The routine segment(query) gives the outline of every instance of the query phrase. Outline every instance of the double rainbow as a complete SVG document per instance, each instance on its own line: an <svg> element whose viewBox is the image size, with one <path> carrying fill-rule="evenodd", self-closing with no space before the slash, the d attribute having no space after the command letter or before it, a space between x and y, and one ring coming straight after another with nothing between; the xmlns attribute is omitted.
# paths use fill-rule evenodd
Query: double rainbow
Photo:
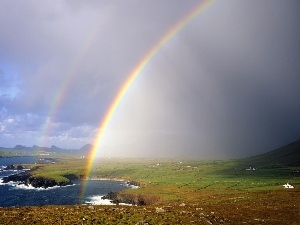
<svg viewBox="0 0 300 225"><path fill-rule="evenodd" d="M214 0L203 0L178 22L169 28L166 32L153 46L147 53L139 62L135 68L131 72L126 79L115 96L111 104L105 114L105 115L99 124L99 131L97 134L93 147L90 151L90 153L88 157L86 166L85 171L85 177L89 177L93 164L96 155L104 135L107 128L117 108L131 86L141 72L147 65L151 59L155 56L164 45L175 35L186 25L192 20L207 9L211 5L213 4ZM85 187L83 187L83 195Z"/></svg>
<svg viewBox="0 0 300 225"><path fill-rule="evenodd" d="M147 53L139 62L136 66L127 77L119 89L112 102L103 117L99 124L99 130L97 134L92 148L87 158L87 163L84 171L84 177L88 178L91 172L96 155L102 140L107 127L120 103L133 83L137 77L152 59L166 43L192 20L207 9L216 0L203 0L178 22L171 27L153 46ZM86 187L86 181L84 181L81 190L80 201L84 200L84 196Z"/></svg>
<svg viewBox="0 0 300 225"><path fill-rule="evenodd" d="M72 84L72 81L79 71L83 61L87 56L90 50L96 41L96 38L99 31L97 26L95 30L94 28L89 34L83 45L80 48L73 61L73 62L67 72L63 76L58 88L53 97L53 100L50 105L49 109L48 116L41 128L40 146L46 145L45 141L47 137L51 132L52 124L57 116L57 112L63 103Z"/></svg>

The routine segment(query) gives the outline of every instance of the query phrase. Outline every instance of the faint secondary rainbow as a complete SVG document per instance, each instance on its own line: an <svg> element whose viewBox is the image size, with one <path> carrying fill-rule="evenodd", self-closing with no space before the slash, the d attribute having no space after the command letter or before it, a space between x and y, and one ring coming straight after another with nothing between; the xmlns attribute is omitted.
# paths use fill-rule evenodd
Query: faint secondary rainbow
<svg viewBox="0 0 300 225"><path fill-rule="evenodd" d="M90 153L88 157L86 166L85 171L85 177L89 177L93 164L96 155L102 140L104 134L117 108L131 86L137 77L149 62L166 43L187 24L215 2L215 0L203 0L186 15L175 24L167 30L165 34L159 39L147 53L139 62L136 66L127 77L123 84L121 86L114 98L111 104L107 110L104 116L99 125L99 130L94 143L93 147L90 151ZM83 187L82 194L84 194L85 187Z"/></svg>
<svg viewBox="0 0 300 225"><path fill-rule="evenodd" d="M99 32L98 27L98 26L93 30L91 31L83 45L81 47L76 55L75 59L66 73L62 75L62 78L57 90L54 95L51 103L49 107L48 115L41 129L41 136L39 146L44 146L45 145L45 141L47 137L51 132L53 121L55 118L58 111L58 110L64 101L64 100L71 85L73 79L78 73L81 67L83 61L87 56L91 48L96 40L97 34Z"/></svg>

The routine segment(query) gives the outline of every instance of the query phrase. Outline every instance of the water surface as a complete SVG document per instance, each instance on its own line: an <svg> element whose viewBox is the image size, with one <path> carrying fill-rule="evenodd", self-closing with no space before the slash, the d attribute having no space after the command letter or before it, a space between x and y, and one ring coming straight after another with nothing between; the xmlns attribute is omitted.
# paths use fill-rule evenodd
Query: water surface
<svg viewBox="0 0 300 225"><path fill-rule="evenodd" d="M58 187L46 188L48 189L28 187L14 182L10 182L6 184L2 183L1 178L17 173L18 171L11 171L0 171L0 207L17 206L31 206L54 205L63 205L86 204L109 204L109 201L105 200L101 200L101 197L109 192L117 192L129 188L124 181L100 180L77 181L73 181L73 185ZM36 157L14 157L12 158L0 158L0 168L3 168L8 165L15 164L35 163L38 158ZM81 200L81 193L83 185L83 182L86 182L85 193Z"/></svg>

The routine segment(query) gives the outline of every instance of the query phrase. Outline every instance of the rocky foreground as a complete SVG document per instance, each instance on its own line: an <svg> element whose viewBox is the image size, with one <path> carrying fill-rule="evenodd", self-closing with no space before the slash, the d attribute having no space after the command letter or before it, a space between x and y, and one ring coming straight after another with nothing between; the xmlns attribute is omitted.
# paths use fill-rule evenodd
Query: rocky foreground
<svg viewBox="0 0 300 225"><path fill-rule="evenodd" d="M206 212L201 208L194 206L180 205L182 206L151 206L143 207L121 206L91 206L55 206L33 207L0 208L0 224L80 224L134 224L138 225L159 224L235 224L213 212Z"/></svg>
<svg viewBox="0 0 300 225"><path fill-rule="evenodd" d="M249 193L245 192L238 192L229 194L216 192L204 191L197 195L201 197L193 202L178 201L166 204L158 203L152 205L142 206L128 206L118 205L106 206L84 205L64 206L18 207L0 208L0 224L99 224L131 224L135 225L158 224L231 224L258 224L277 225L286 224L293 225L299 224L300 213L299 192L298 188L292 190L264 191L257 191ZM187 193L188 196L193 193Z"/></svg>

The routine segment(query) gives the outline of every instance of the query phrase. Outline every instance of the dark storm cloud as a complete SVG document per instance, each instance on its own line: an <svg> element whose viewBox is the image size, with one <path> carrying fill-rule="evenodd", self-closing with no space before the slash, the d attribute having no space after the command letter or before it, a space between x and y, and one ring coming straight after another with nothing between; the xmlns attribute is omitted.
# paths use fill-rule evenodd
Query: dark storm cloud
<svg viewBox="0 0 300 225"><path fill-rule="evenodd" d="M131 96L132 108L126 115L119 115L120 119L114 126L121 126L121 130L128 130L129 124L139 129L142 124L149 129L153 129L152 133L143 138L138 132L127 138L132 140L134 137L147 145L130 144L130 148L136 150L145 149L155 155L161 149L165 149L165 155L189 155L229 157L258 154L263 151L267 151L295 140L299 138L300 124L298 116L300 111L298 96L300 92L297 86L299 82L299 38L300 34L297 28L299 19L298 12L299 4L295 2L289 4L260 4L256 2L242 3L234 2L230 4L218 2L213 9L219 17L209 14L203 16L186 27L187 31L174 38L174 49L165 50L164 55L155 62L155 66L160 68L145 75L148 84L144 84L143 90L139 89L136 93L144 92L144 96ZM140 106L144 106L146 110L142 111ZM153 103L150 99L155 99Z"/></svg>

